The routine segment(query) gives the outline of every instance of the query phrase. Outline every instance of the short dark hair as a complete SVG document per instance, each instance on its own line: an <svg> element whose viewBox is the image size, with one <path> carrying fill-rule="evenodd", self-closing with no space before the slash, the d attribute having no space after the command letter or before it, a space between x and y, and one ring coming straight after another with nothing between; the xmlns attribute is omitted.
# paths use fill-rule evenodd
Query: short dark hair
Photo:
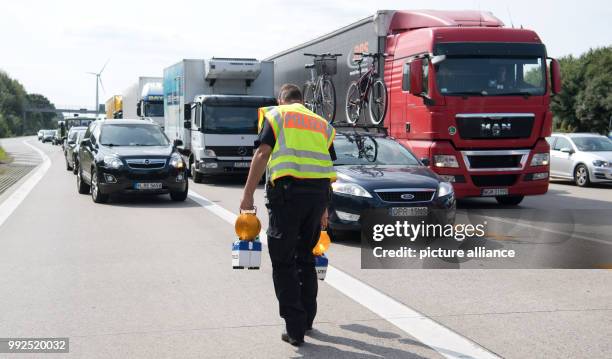
<svg viewBox="0 0 612 359"><path fill-rule="evenodd" d="M285 84L280 87L278 98L279 102L302 102L303 100L302 92L298 86L293 84Z"/></svg>

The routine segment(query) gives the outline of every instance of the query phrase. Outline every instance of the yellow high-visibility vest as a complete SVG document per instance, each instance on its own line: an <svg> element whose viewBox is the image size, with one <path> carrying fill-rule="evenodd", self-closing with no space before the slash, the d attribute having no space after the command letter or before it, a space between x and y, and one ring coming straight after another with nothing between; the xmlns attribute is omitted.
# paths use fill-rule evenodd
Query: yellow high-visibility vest
<svg viewBox="0 0 612 359"><path fill-rule="evenodd" d="M335 182L336 174L329 152L329 148L332 144L336 133L335 129L324 119L300 104L294 104L260 108L258 126L260 132L263 128L264 120L268 121L274 133L276 141L268 165L271 183L279 178L289 176L300 179L328 179Z"/></svg>

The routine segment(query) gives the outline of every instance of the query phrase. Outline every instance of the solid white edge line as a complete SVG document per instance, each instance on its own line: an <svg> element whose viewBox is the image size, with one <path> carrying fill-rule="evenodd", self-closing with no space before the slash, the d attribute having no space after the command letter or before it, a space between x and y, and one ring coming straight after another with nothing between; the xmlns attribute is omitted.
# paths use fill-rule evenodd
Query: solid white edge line
<svg viewBox="0 0 612 359"><path fill-rule="evenodd" d="M459 334L401 303L329 264L324 282L400 329L447 358L499 358L498 356L469 339L464 337ZM191 190L189 190L189 197L204 208L232 225L236 222L237 215ZM266 241L265 230L260 231L260 239L265 245Z"/></svg>
<svg viewBox="0 0 612 359"><path fill-rule="evenodd" d="M50 167L51 162L48 156L41 150L24 140L23 143L37 152L42 157L42 162L34 171L29 174L27 179L4 201L0 205L0 228L14 211L22 202L42 178Z"/></svg>

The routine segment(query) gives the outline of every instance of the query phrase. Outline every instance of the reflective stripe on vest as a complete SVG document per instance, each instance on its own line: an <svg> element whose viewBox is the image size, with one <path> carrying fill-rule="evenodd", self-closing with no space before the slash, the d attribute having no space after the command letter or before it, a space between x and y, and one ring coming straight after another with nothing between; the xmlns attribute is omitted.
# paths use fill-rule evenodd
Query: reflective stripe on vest
<svg viewBox="0 0 612 359"><path fill-rule="evenodd" d="M291 104L272 107L260 108L259 113L262 117L260 125L260 132L263 127L263 119L268 121L274 132L276 140L268 166L271 182L280 177L289 176L299 178L312 179L327 178L333 181L336 177L336 173L333 167L333 163L329 154L329 149L335 136L335 129L324 119L309 110L300 104Z"/></svg>

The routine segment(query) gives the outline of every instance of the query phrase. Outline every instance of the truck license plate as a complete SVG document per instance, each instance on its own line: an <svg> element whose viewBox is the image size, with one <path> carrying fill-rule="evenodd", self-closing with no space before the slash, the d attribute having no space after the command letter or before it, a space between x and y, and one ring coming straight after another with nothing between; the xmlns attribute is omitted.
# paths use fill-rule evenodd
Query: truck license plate
<svg viewBox="0 0 612 359"><path fill-rule="evenodd" d="M146 190L161 189L162 187L162 183L156 183L142 182L138 182L134 184L135 189L140 190Z"/></svg>
<svg viewBox="0 0 612 359"><path fill-rule="evenodd" d="M481 196L504 196L508 195L508 189L506 188L483 188L481 191Z"/></svg>
<svg viewBox="0 0 612 359"><path fill-rule="evenodd" d="M416 217L427 216L428 212L428 207L392 207L390 210L390 215L393 217Z"/></svg>
<svg viewBox="0 0 612 359"><path fill-rule="evenodd" d="M239 168L249 168L250 166L250 162L235 162L234 165L234 167Z"/></svg>

